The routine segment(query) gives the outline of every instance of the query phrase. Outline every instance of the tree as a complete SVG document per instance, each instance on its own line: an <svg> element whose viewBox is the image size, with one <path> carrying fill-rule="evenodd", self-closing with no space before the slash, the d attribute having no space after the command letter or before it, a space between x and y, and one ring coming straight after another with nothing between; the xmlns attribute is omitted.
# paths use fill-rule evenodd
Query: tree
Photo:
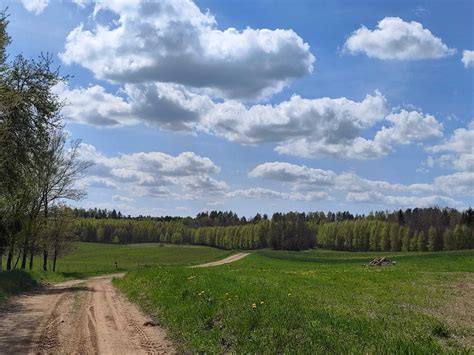
<svg viewBox="0 0 474 355"><path fill-rule="evenodd" d="M399 251L401 250L401 246L400 229L398 224L392 223L390 227L389 236L390 234L390 251Z"/></svg>
<svg viewBox="0 0 474 355"><path fill-rule="evenodd" d="M428 251L432 251L431 252L439 250L438 236L437 233L436 229L432 226L431 226L428 233L428 245L427 247Z"/></svg>
<svg viewBox="0 0 474 355"><path fill-rule="evenodd" d="M72 242L75 240L73 217L71 209L64 206L56 206L51 209L46 225L44 225L41 233L45 244L52 254L52 270L56 271L57 258L63 255L70 250Z"/></svg>
<svg viewBox="0 0 474 355"><path fill-rule="evenodd" d="M418 236L417 240L418 246L418 251L427 251L427 239L426 234L424 231L420 231L419 233L418 231Z"/></svg>
<svg viewBox="0 0 474 355"><path fill-rule="evenodd" d="M381 230L381 238L380 236L381 242L381 247L382 251L390 251L390 239L389 230L388 226L384 226Z"/></svg>
<svg viewBox="0 0 474 355"><path fill-rule="evenodd" d="M26 268L27 254L30 253L30 267L32 266L34 253L38 250L39 237L37 232L48 219L48 212L52 204L67 199L76 199L84 194L73 188L74 182L88 165L79 161L77 154L78 142L70 149L65 148L65 136L60 113L62 103L52 89L59 83L66 81L67 77L60 76L57 70L52 70L52 56L42 55L36 60L28 60L19 54L12 62L7 62L6 47L10 41L6 33L7 21L3 12L0 16L0 222L2 226L0 231L5 237L0 249L8 247L7 258L7 269L11 269L13 256L15 252L22 256L21 268ZM45 270L48 256L46 246L43 251Z"/></svg>
<svg viewBox="0 0 474 355"><path fill-rule="evenodd" d="M48 218L49 207L58 201L69 200L79 200L85 196L85 192L79 189L75 188L75 182L82 177L83 172L90 166L90 163L80 160L78 154L78 150L80 145L80 141L74 141L70 148L66 148L66 138L61 128L50 132L49 138L44 148L42 156L38 158L38 168L37 173L39 186L38 187L41 194L41 199L40 204L43 209L44 219ZM47 259L47 248L43 248L43 270L47 269L46 261Z"/></svg>
<svg viewBox="0 0 474 355"><path fill-rule="evenodd" d="M404 251L409 251L410 249L411 232L409 227L401 227L400 230L402 245L401 250Z"/></svg>

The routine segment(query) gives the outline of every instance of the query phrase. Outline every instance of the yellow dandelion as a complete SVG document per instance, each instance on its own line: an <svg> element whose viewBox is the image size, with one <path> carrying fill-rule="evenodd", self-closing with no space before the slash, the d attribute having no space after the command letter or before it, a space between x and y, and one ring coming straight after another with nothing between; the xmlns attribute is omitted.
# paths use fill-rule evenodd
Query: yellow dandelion
<svg viewBox="0 0 474 355"><path fill-rule="evenodd" d="M253 308L251 309L256 309L257 307L257 306L254 302L251 307Z"/></svg>

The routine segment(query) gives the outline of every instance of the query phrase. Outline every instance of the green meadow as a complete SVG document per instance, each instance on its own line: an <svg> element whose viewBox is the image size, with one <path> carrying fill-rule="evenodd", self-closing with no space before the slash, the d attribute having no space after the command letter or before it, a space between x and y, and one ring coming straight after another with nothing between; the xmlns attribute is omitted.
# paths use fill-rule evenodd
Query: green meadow
<svg viewBox="0 0 474 355"><path fill-rule="evenodd" d="M211 268L196 269L179 266L163 266L146 268L128 273L125 278L115 280L115 285L159 323L168 328L180 351L216 353L228 352L249 353L425 353L469 352L473 345L472 309L474 300L474 251L426 253L356 253L325 251L292 252L261 250L235 263ZM384 255L396 261L395 265L383 267L370 267L363 265L374 257Z"/></svg>
<svg viewBox="0 0 474 355"><path fill-rule="evenodd" d="M139 269L149 266L168 265L190 265L203 263L219 259L231 254L231 252L208 247L188 246L180 246L164 244L148 244L116 245L92 243L74 243L70 253L59 259L57 266L58 272L45 272L40 269L39 258L36 259L37 263L32 271L15 270L7 272L0 272L0 303L11 296L27 290L44 282L59 282L68 280L88 277L106 273L122 272Z"/></svg>

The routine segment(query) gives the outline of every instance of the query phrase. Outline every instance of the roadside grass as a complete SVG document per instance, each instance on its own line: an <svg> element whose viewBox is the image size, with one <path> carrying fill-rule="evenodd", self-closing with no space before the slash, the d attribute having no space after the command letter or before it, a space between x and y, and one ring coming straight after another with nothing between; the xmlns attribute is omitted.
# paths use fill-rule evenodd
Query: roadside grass
<svg viewBox="0 0 474 355"><path fill-rule="evenodd" d="M13 270L6 272L0 272L0 303L5 302L9 297L28 290L43 283L55 283L75 279L79 279L107 273L113 273L134 270L153 265L190 265L199 264L223 258L233 252L208 247L167 245L161 244L116 245L88 243L76 243L71 253L59 259L57 263L57 272L45 271L40 270L40 257L36 257L34 271ZM117 262L117 269L114 262Z"/></svg>
<svg viewBox="0 0 474 355"><path fill-rule="evenodd" d="M91 243L76 243L72 252L59 260L58 264L60 272L88 272L92 271L109 272L116 272L115 262L117 262L118 271L128 271L142 268L148 266L173 265L193 265L216 260L232 254L232 251L227 251L209 247L185 245L157 244L140 244L118 245Z"/></svg>
<svg viewBox="0 0 474 355"><path fill-rule="evenodd" d="M472 323L459 321L454 316L449 320L442 315L457 312L472 312L474 277L474 251L426 253L351 253L328 251L289 252L261 250L235 263L212 268L192 269L175 266L148 268L129 273L124 279L114 280L115 285L157 321L168 328L181 352L294 353L427 353L468 352L474 338ZM385 267L368 267L363 265L374 257L384 255L398 261L396 265ZM459 301L458 286L467 284L467 291Z"/></svg>

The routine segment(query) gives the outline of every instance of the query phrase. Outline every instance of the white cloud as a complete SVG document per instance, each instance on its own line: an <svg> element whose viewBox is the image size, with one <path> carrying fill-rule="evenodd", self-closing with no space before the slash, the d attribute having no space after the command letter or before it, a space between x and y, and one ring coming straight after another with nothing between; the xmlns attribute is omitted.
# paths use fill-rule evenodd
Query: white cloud
<svg viewBox="0 0 474 355"><path fill-rule="evenodd" d="M76 4L78 7L83 8L84 8L91 3L92 3L93 0L72 0L72 2Z"/></svg>
<svg viewBox="0 0 474 355"><path fill-rule="evenodd" d="M310 168L303 165L297 165L285 162L268 162L259 165L249 172L249 177L256 178L261 178L285 182L312 184L323 186L333 185L336 175L334 171Z"/></svg>
<svg viewBox="0 0 474 355"><path fill-rule="evenodd" d="M435 206L458 206L460 203L449 197L436 195L423 197L413 196L397 196L385 195L379 192L364 192L356 193L352 192L347 194L346 200L351 202L364 203L368 203L377 205L394 206L398 208L428 207Z"/></svg>
<svg viewBox="0 0 474 355"><path fill-rule="evenodd" d="M429 15L431 12L427 9L421 6L417 6L413 11L414 14L419 17L423 17Z"/></svg>
<svg viewBox="0 0 474 355"><path fill-rule="evenodd" d="M235 101L229 101L216 105L205 117L204 124L209 131L217 135L225 137L229 140L247 144L252 144L266 142L282 142L301 137L310 137L315 140L324 139L327 143L338 142L353 139L364 129L370 127L383 118L388 112L386 100L384 96L377 92L373 95L367 95L362 101L358 102L343 98L334 99L330 98L304 99L299 96L292 96L290 100L282 102L277 105L255 105L248 107Z"/></svg>
<svg viewBox="0 0 474 355"><path fill-rule="evenodd" d="M137 1L121 1L97 2L94 14L109 10L119 18L106 25L96 23L94 28L88 31L82 24L70 32L66 40L64 52L59 55L65 64L77 63L91 70L97 78L106 79L123 83L143 83L153 81L167 83L182 84L191 87L209 90L214 94L223 97L254 99L279 91L292 79L304 76L312 72L314 59L307 44L292 30L275 29L275 30L247 28L241 31L233 28L218 30L215 18L208 13L203 13L192 1L178 0L164 0L159 2Z"/></svg>
<svg viewBox="0 0 474 355"><path fill-rule="evenodd" d="M315 192L306 194L281 192L269 189L259 187L246 189L236 190L228 193L226 197L233 198L245 198L268 199L282 199L300 201L325 200L329 199L329 195L324 192Z"/></svg>
<svg viewBox="0 0 474 355"><path fill-rule="evenodd" d="M219 167L208 158L199 156L192 152L184 152L176 156L173 156L159 152L143 152L128 154L122 154L112 157L108 157L96 150L94 146L86 144L80 144L80 158L95 164L87 171L89 175L85 180L93 183L100 182L102 187L115 187L127 191L134 196L152 196L161 198L188 199L194 199L210 195L221 194L227 190L227 184L210 176L220 171Z"/></svg>
<svg viewBox="0 0 474 355"><path fill-rule="evenodd" d="M129 203L136 201L132 198L126 196L118 195L113 195L112 198L113 201L128 203Z"/></svg>
<svg viewBox="0 0 474 355"><path fill-rule="evenodd" d="M254 144L273 142L277 144L276 151L282 154L313 158L321 156L330 156L354 159L373 159L382 157L390 153L396 144L409 144L442 135L442 126L433 116L415 111L403 111L389 114L388 102L381 93L376 92L360 101L355 101L344 98L327 98L305 99L295 95L288 100L275 105L267 104L259 104L248 106L234 100L214 103L208 96L191 93L182 85L156 83L152 84L127 84L122 92L127 95L127 99L109 94L101 86L95 86L85 89L68 90L62 87L60 96L71 104L64 109L64 115L71 120L101 126L129 125L141 122L168 130L190 132L203 132L226 138L227 140L245 144ZM391 124L377 132L373 140L361 136L365 131L384 121Z"/></svg>
<svg viewBox="0 0 474 355"><path fill-rule="evenodd" d="M434 181L434 186L440 190L446 193L453 195L457 195L474 196L474 172L458 172L448 175L440 176L436 177Z"/></svg>
<svg viewBox="0 0 474 355"><path fill-rule="evenodd" d="M202 116L212 108L214 104L210 98L204 95L195 94L186 90L184 86L180 85L165 83L156 83L152 84L127 84L124 91L129 95L129 99L131 103L130 108L134 116L150 125L157 126L163 129L178 131L193 131L198 130Z"/></svg>
<svg viewBox="0 0 474 355"><path fill-rule="evenodd" d="M474 173L461 172L437 177L430 183L420 183L408 185L364 178L352 172L343 172L338 174L334 171L311 168L303 165L299 165L282 162L269 162L257 166L249 173L249 177L277 181L287 185L294 194L303 196L307 194L324 193L331 196L340 192L347 193L346 200L354 202L368 202L393 206L405 207L409 206L448 205L453 206L459 204L452 196L463 197L474 194Z"/></svg>
<svg viewBox="0 0 474 355"><path fill-rule="evenodd" d="M100 85L96 85L85 88L70 89L61 83L54 88L54 91L65 104L62 113L69 121L98 126L113 127L123 125L137 124L139 121L133 118L131 108L128 102L120 96L107 93L105 89Z"/></svg>
<svg viewBox="0 0 474 355"><path fill-rule="evenodd" d="M451 168L458 171L474 172L474 120L465 128L456 129L448 139L445 139L442 143L427 148L426 151L433 153L446 153L433 160L442 166Z"/></svg>
<svg viewBox="0 0 474 355"><path fill-rule="evenodd" d="M397 113L393 113L387 116L386 120L394 124L388 128L383 127L375 136L375 141L381 144L397 143L402 144L409 144L413 142L435 137L441 137L443 128L442 124L437 121L435 117L429 114L425 115L422 113L415 111L408 112L408 111L403 110Z"/></svg>
<svg viewBox="0 0 474 355"><path fill-rule="evenodd" d="M43 12L44 10L48 5L49 0L21 0L21 2L26 10L34 13L37 15Z"/></svg>
<svg viewBox="0 0 474 355"><path fill-rule="evenodd" d="M385 60L398 60L402 61L409 60L435 59L453 55L457 50L451 49L439 38L434 36L431 32L416 21L406 22L397 17L386 17L379 22L376 29L370 30L364 26L353 32L344 45L345 50L353 54L363 53L370 57Z"/></svg>
<svg viewBox="0 0 474 355"><path fill-rule="evenodd" d="M425 114L415 111L410 112L403 110L397 113L391 113L384 119L392 124L388 128L384 126L376 134L373 140L368 139L354 134L352 138L350 136L342 137L338 140L328 140L325 136L319 137L314 137L310 136L294 139L279 145L276 149L279 152L285 154L306 157L313 157L323 155L355 159L373 159L382 157L388 154L392 151L395 144L409 144L430 138L442 136L442 125L438 122L434 116ZM357 134L361 133L356 131Z"/></svg>
<svg viewBox="0 0 474 355"><path fill-rule="evenodd" d="M474 51L472 50L465 50L464 49L462 58L461 60L465 67L466 68L474 66Z"/></svg>

